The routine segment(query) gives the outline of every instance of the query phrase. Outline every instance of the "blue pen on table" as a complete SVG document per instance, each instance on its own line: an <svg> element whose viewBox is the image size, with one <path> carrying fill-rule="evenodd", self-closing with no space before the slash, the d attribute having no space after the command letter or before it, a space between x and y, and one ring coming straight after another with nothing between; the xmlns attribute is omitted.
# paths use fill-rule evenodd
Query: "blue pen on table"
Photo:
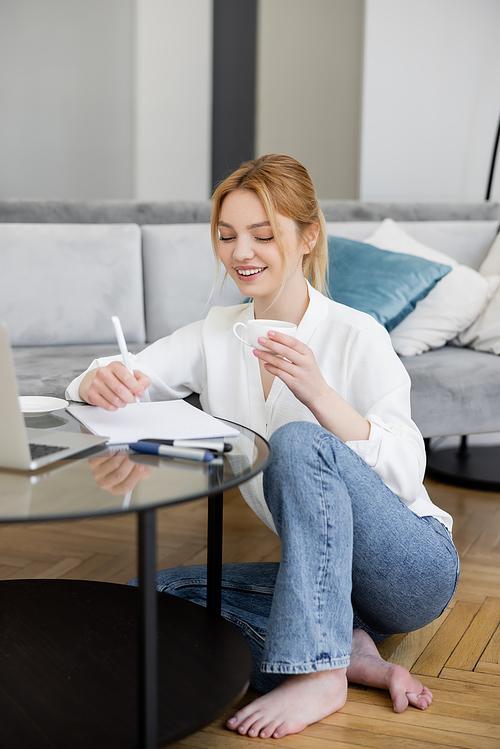
<svg viewBox="0 0 500 749"><path fill-rule="evenodd" d="M111 320L113 324L118 344L123 361L124 364L127 370L133 375L133 370L131 366L130 361L128 349L123 332L120 320L117 316L112 316ZM136 396L135 401L137 404L141 402L138 396Z"/></svg>
<svg viewBox="0 0 500 749"><path fill-rule="evenodd" d="M178 458L203 462L209 462L213 460L215 456L211 451L195 448L179 447L151 442L143 441L132 443L128 446L136 452Z"/></svg>

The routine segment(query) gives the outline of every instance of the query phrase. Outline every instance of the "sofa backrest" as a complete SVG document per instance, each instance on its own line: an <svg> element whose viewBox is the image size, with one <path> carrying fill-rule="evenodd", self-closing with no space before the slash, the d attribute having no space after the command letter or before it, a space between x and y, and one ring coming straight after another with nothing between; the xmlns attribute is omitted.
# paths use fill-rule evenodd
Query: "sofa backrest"
<svg viewBox="0 0 500 749"><path fill-rule="evenodd" d="M109 318L113 314L120 316L128 343L150 342L192 321L203 318L213 304L237 304L242 297L230 278L221 289L222 273L214 289L215 268L209 233L210 201L145 202L131 201L12 201L0 201L0 318L7 321L13 345L21 346L78 343L114 343L114 335ZM498 230L500 218L500 206L495 203L461 204L382 204L353 201L321 201L330 234L365 240L384 218L391 217L419 241L477 269L484 258ZM23 223L8 224L9 219Z"/></svg>
<svg viewBox="0 0 500 749"><path fill-rule="evenodd" d="M398 221L398 225L422 244L451 256L460 263L467 265L477 270L484 259L499 229L499 220L487 220L481 221L471 220L469 221ZM379 225L380 221L340 222L327 222L328 234L361 241L366 240Z"/></svg>
<svg viewBox="0 0 500 749"><path fill-rule="evenodd" d="M233 280L229 277L224 281L225 273L222 267L216 279L216 266L211 244L210 224L179 224L142 226L146 323L147 340L151 342L171 333L182 326L205 317L209 308L215 305L229 305L242 303L243 298Z"/></svg>
<svg viewBox="0 0 500 749"><path fill-rule="evenodd" d="M115 341L114 332L110 317L114 314L120 317L127 341L141 343L145 341L141 240L141 229L135 225L17 224L0 224L0 316L7 324L12 346L32 346L80 343L110 343Z"/></svg>
<svg viewBox="0 0 500 749"><path fill-rule="evenodd" d="M220 285L225 273L219 272L218 283L214 286L216 268L211 247L209 224L143 225L143 257L147 340L151 342L171 333L181 326L204 317L210 307L217 304L228 305L241 303L242 297L232 279L228 278L222 290ZM399 222L400 226L422 243L451 256L459 262L478 269L495 237L500 223L496 220L489 221ZM328 234L359 240L367 239L380 222L327 222Z"/></svg>
<svg viewBox="0 0 500 749"><path fill-rule="evenodd" d="M206 223L210 221L211 201L148 201L126 200L59 200L7 199L0 201L0 223L134 223L141 225L183 223ZM327 221L360 222L379 222L388 216L397 221L427 221L500 220L500 204L495 202L458 203L366 202L355 200L319 200Z"/></svg>

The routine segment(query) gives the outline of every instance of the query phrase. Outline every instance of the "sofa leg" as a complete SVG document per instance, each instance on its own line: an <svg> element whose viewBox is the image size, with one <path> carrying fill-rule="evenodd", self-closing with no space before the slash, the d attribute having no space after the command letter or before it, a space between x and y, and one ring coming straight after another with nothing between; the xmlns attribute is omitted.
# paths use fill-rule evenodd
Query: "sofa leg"
<svg viewBox="0 0 500 749"><path fill-rule="evenodd" d="M467 441L467 435L462 435L459 447L432 450L429 439L425 440L427 455L427 468L426 475L441 482L482 490L500 492L500 445L469 445Z"/></svg>

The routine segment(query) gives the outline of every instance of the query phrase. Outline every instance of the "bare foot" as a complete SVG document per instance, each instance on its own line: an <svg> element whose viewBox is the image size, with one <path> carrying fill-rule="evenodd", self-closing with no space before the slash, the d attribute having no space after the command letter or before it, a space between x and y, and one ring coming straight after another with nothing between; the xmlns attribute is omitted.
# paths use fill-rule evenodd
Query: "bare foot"
<svg viewBox="0 0 500 749"><path fill-rule="evenodd" d="M431 704L433 696L429 689L423 686L419 680L412 676L406 668L384 661L379 654L374 643L367 633L360 629L354 629L350 664L347 670L347 680L360 684L389 690L392 699L395 713L402 713L409 704L424 710Z"/></svg>
<svg viewBox="0 0 500 749"><path fill-rule="evenodd" d="M292 675L272 691L260 697L236 713L226 724L228 728L248 737L280 738L286 735L300 732L308 725L322 719L343 707L347 697L347 689L346 668Z"/></svg>

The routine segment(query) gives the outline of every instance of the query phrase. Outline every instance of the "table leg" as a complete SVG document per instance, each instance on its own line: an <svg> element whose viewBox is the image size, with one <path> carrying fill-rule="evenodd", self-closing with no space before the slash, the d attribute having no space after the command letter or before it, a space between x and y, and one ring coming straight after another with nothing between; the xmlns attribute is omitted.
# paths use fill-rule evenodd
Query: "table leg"
<svg viewBox="0 0 500 749"><path fill-rule="evenodd" d="M139 571L138 654L138 744L141 749L156 749L158 732L158 682L157 659L157 610L156 587L156 520L154 508L138 512L138 561Z"/></svg>
<svg viewBox="0 0 500 749"><path fill-rule="evenodd" d="M209 497L208 502L207 550L207 607L209 612L216 616L220 616L221 612L221 589L222 567L222 548L223 526L223 492Z"/></svg>

